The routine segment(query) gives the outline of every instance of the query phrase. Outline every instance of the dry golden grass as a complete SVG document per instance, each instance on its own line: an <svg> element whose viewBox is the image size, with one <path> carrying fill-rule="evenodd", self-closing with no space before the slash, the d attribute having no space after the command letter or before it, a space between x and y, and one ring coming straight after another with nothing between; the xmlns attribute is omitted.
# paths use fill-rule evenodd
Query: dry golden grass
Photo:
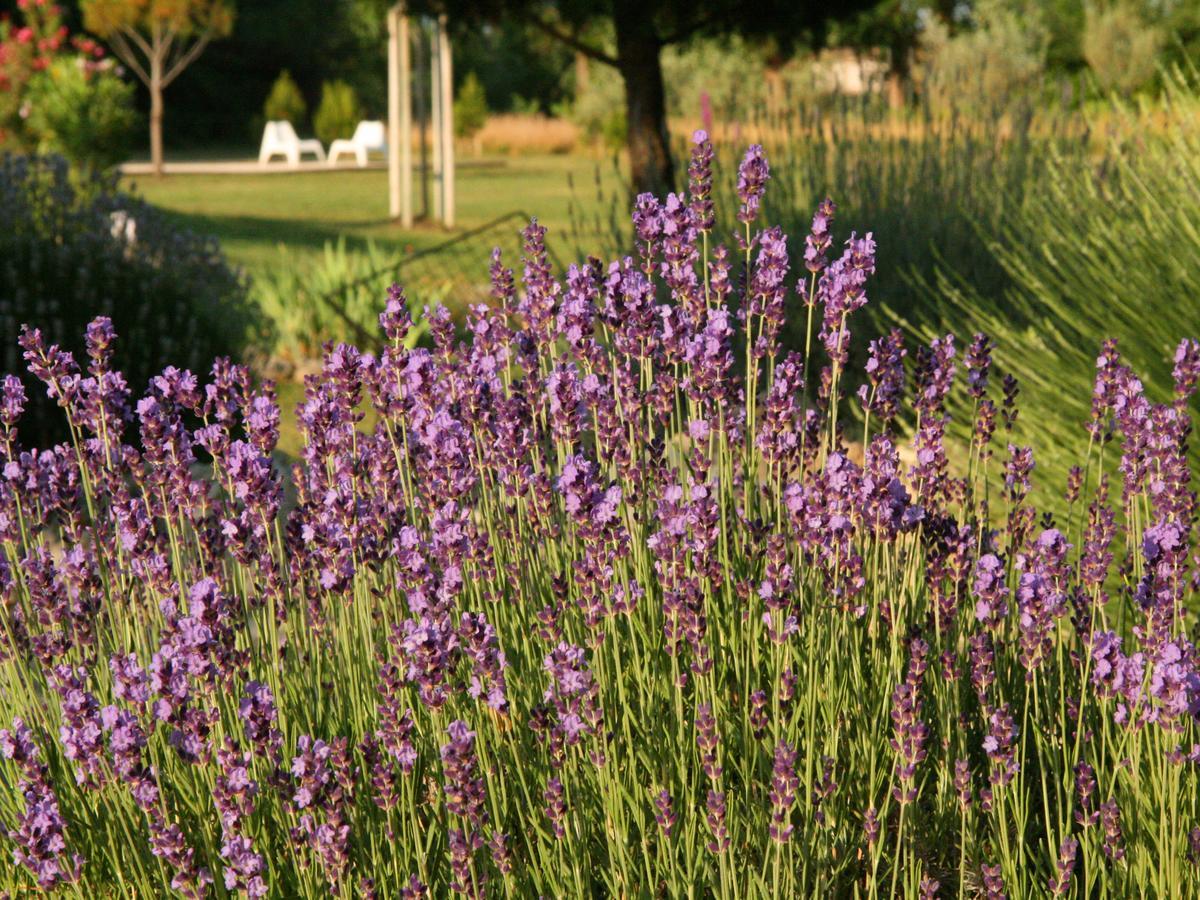
<svg viewBox="0 0 1200 900"><path fill-rule="evenodd" d="M999 143L1026 136L1086 141L1091 150L1098 152L1112 140L1140 139L1152 134L1162 135L1180 128L1200 128L1200 100L1177 98L1170 104L1152 101L1126 105L1108 104L1076 110L1038 108L1031 116L1004 114L976 116L942 110L928 116L902 111L864 115L853 110L818 116L782 112L743 121L714 122L711 136L716 144L737 146L753 143L776 146L800 140L833 142L862 140L919 142L932 139L959 138L991 139ZM694 130L704 126L699 117L676 117L669 122L669 129L675 140L688 141Z"/></svg>
<svg viewBox="0 0 1200 900"><path fill-rule="evenodd" d="M484 126L474 137L471 142L479 152L491 154L563 154L572 152L578 145L581 139L581 132L575 124L567 120L538 115L508 114L491 115Z"/></svg>

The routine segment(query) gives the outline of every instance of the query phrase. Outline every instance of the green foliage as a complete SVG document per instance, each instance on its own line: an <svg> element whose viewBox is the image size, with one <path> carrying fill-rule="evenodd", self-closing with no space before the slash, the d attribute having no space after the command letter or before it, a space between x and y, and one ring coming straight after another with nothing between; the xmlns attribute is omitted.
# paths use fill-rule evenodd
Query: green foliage
<svg viewBox="0 0 1200 900"><path fill-rule="evenodd" d="M929 103L902 117L883 113L865 98L818 112L804 108L787 118L769 120L764 140L773 175L763 214L797 241L808 232L813 208L823 196L837 200L839 229L876 232L878 265L868 290L871 301L859 326L876 335L900 323L925 340L954 331L962 347L975 331L988 332L1000 346L996 365L1020 379L1024 413L1014 441L1040 444L1037 483L1045 501L1057 503L1088 407L1087 385L1101 340L1117 335L1127 362L1149 382L1168 385L1174 340L1196 331L1200 260L1200 106L1193 86L1171 77L1159 108L1146 98L1138 109L1108 103L1088 117L1066 110L983 110L976 116L939 117ZM737 199L729 191L718 197L719 232L733 230ZM735 141L717 148L720 169L733 171L744 148ZM1126 136L1098 149L1085 140L1088 134ZM606 249L609 255L627 251L627 233L623 229ZM793 330L784 335L791 347L803 350L804 334ZM970 409L958 410L957 427L970 427Z"/></svg>
<svg viewBox="0 0 1200 900"><path fill-rule="evenodd" d="M978 0L974 8L974 27L952 34L942 21L932 20L922 41L926 59L922 74L923 87L931 101L940 108L979 113L1001 108L1030 96L1040 84L1044 73L1050 34L1036 5L1026 0Z"/></svg>
<svg viewBox="0 0 1200 900"><path fill-rule="evenodd" d="M1031 178L989 231L988 249L1007 277L1008 286L999 293L974 288L972 265L947 254L934 279L914 281L914 287L932 298L921 316L926 335L952 328L962 334L982 329L999 343L997 364L1020 379L1023 406L1037 423L1037 439L1045 448L1037 463L1044 482L1056 491L1064 485L1070 447L1076 445L1089 414L1088 397L1077 389L1091 380L1100 340L1116 336L1124 360L1149 384L1169 385L1172 353L1179 335L1195 335L1200 319L1195 298L1200 295L1200 133L1196 126L1199 109L1192 88L1175 74L1166 86L1173 126L1161 135L1148 131L1132 109L1117 109L1128 120L1108 130L1139 136L1128 143L1114 139L1099 160L1085 161L1065 147L1044 158L1035 181ZM1200 465L1200 455L1193 446L1193 461Z"/></svg>
<svg viewBox="0 0 1200 900"><path fill-rule="evenodd" d="M263 313L273 325L276 355L285 363L298 363L317 357L325 341L361 343L365 347L373 347L378 340L378 315L394 277L388 266L396 260L373 242L368 241L363 251L348 249L345 238L326 244L320 259L302 265L282 244L278 264L254 280L253 295ZM426 328L424 324L410 333L414 342ZM425 294L420 301L432 301L432 295ZM409 291L415 303L417 293Z"/></svg>
<svg viewBox="0 0 1200 900"><path fill-rule="evenodd" d="M454 103L454 124L456 137L469 138L478 132L486 122L489 111L483 85L475 72L469 72L460 87Z"/></svg>
<svg viewBox="0 0 1200 900"><path fill-rule="evenodd" d="M609 147L619 148L624 142L626 129L624 105L625 101L623 85L619 74L607 67L599 66L593 68L587 90L577 96L570 110L572 119L591 141L600 141Z"/></svg>
<svg viewBox="0 0 1200 900"><path fill-rule="evenodd" d="M662 56L668 108L672 115L694 117L699 113L701 94L706 93L718 118L742 118L748 110L762 107L767 101L766 55L749 40L735 36L694 41L686 45L669 48Z"/></svg>
<svg viewBox="0 0 1200 900"><path fill-rule="evenodd" d="M0 14L0 148L27 151L37 146L41 136L32 131L29 120L32 109L30 93L35 82L41 82L47 71L60 63L78 65L86 77L109 68L103 49L91 38L71 34L65 25L61 8L55 4L31 2L22 6L20 19L16 22ZM102 91L107 94L111 90L106 86Z"/></svg>
<svg viewBox="0 0 1200 900"><path fill-rule="evenodd" d="M120 78L110 65L91 70L80 60L59 60L32 80L29 91L27 128L36 137L40 151L61 154L74 164L93 169L107 169L125 159L133 143L133 134L139 119L134 107L134 87Z"/></svg>
<svg viewBox="0 0 1200 900"><path fill-rule="evenodd" d="M522 115L531 116L540 114L541 110L541 104L536 97L525 97L519 94L513 94L509 99L509 107L511 112L517 115Z"/></svg>
<svg viewBox="0 0 1200 900"><path fill-rule="evenodd" d="M571 68L572 53L565 45L519 20L506 18L485 28L467 29L454 35L455 68L476 73L483 87L488 107L492 112L523 112L515 103L531 102L536 113L569 97L571 90Z"/></svg>
<svg viewBox="0 0 1200 900"><path fill-rule="evenodd" d="M1087 3L1086 20L1081 39L1082 53L1102 89L1128 95L1149 84L1156 74L1160 52L1168 37L1160 25L1148 21L1140 5L1130 0L1119 0L1110 4Z"/></svg>
<svg viewBox="0 0 1200 900"><path fill-rule="evenodd" d="M302 125L307 115L307 105L301 91L286 68L280 74L273 84L264 104L263 113L267 121L287 121L295 125Z"/></svg>
<svg viewBox="0 0 1200 900"><path fill-rule="evenodd" d="M606 149L613 153L617 152L625 145L628 135L628 124L625 110L623 107L611 111L601 123L600 136Z"/></svg>
<svg viewBox="0 0 1200 900"><path fill-rule="evenodd" d="M352 86L340 79L322 84L321 99L313 118L313 127L318 139L327 144L337 139L347 139L351 137L358 123L364 116L357 94Z"/></svg>
<svg viewBox="0 0 1200 900"><path fill-rule="evenodd" d="M64 158L8 155L0 159L0 315L0 331L13 336L22 322L40 323L49 341L80 351L82 328L97 314L111 317L121 337L117 362L136 391L170 359L179 365L206 371L213 356L242 352L248 335L256 334L258 321L249 303L241 276L228 265L215 242L180 229L155 208L116 189L113 178L93 173L72 174ZM51 406L43 398L21 427L30 439L54 436L49 423L58 424L59 416L45 416ZM13 372L25 369L11 340L0 346L0 369Z"/></svg>

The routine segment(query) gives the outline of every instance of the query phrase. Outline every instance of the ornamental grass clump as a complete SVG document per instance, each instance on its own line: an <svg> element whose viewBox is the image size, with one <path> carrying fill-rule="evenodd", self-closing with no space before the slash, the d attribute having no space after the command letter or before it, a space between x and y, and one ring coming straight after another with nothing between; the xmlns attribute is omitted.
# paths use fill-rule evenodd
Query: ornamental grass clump
<svg viewBox="0 0 1200 900"><path fill-rule="evenodd" d="M75 896L715 896L1194 896L1200 889L1200 676L1194 634L1196 496L1186 455L1200 343L1179 343L1172 399L1154 403L1112 343L1105 344L1061 517L1038 513L1029 501L1036 452L1013 441L1020 385L993 369L987 338L909 347L898 332L872 343L861 393L844 372L855 315L869 296L876 237L834 238L835 206L822 202L797 262L782 232L758 220L770 168L760 147L748 153L739 178L739 229L728 237L712 227L710 149L700 133L687 196L638 198L635 255L605 265L594 258L555 276L536 222L526 230L522 277L493 256L493 302L472 307L463 343L444 308L425 312L432 345L407 346L413 323L401 288L388 293L379 354L331 346L298 411L305 449L290 474L271 463L281 421L272 388L223 358L205 379L168 366L138 400L109 362L116 337L107 319L93 321L80 362L29 328L19 338L30 370L63 409L72 440L41 451L19 446L22 382L9 375L0 405L0 652L0 815L7 852L0 883L13 896L41 888ZM947 446L948 399L961 390L975 415L971 439ZM789 314L806 325L806 353L780 355L779 334Z"/></svg>

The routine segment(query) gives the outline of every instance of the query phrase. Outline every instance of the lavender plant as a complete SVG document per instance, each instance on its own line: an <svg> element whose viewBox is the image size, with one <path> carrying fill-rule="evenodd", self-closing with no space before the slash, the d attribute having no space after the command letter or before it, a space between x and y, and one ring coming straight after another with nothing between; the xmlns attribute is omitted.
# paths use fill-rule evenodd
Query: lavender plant
<svg viewBox="0 0 1200 900"><path fill-rule="evenodd" d="M389 292L378 355L330 346L299 410L305 449L290 474L271 467L280 419L272 388L223 359L206 379L168 366L138 401L109 362L116 335L103 317L88 327L84 365L28 328L19 338L30 370L64 411L73 440L41 451L20 446L15 430L27 398L13 375L1 387L0 814L9 855L0 882L13 895L41 888L76 896L715 896L1190 896L1200 890L1200 686L1194 630L1196 497L1186 454L1200 343L1179 344L1171 401L1155 404L1110 343L1100 357L1085 450L1067 488L1066 517L1039 516L1028 500L1037 457L1009 441L1020 385L992 370L990 341L975 337L960 364L953 336L912 348L896 333L871 345L863 392L843 397L853 319L870 292L875 237L833 240L834 204L820 205L801 265L793 265L783 233L758 221L770 167L753 147L740 174L740 230L726 241L712 226L710 148L699 133L687 196L638 198L635 255L605 265L592 258L555 277L536 222L526 230L521 279L495 254L492 301L469 310L470 341L459 343L446 310L426 311L432 347L408 346L413 323L401 288ZM824 346L822 367L777 345L790 308ZM977 415L967 447L946 446L947 402L961 384ZM894 425L903 410L917 418L910 455ZM282 511L284 481L294 484L295 507Z"/></svg>

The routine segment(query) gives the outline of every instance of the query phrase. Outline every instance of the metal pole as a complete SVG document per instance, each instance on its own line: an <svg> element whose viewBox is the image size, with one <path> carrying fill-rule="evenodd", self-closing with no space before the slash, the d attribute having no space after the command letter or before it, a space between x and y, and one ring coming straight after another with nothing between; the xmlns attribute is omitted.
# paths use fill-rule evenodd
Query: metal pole
<svg viewBox="0 0 1200 900"><path fill-rule="evenodd" d="M444 226L452 229L455 225L455 160L453 102L454 98L452 68L452 53L446 15L442 14L439 18L439 26L438 30L442 111L441 121L442 127L442 217Z"/></svg>

